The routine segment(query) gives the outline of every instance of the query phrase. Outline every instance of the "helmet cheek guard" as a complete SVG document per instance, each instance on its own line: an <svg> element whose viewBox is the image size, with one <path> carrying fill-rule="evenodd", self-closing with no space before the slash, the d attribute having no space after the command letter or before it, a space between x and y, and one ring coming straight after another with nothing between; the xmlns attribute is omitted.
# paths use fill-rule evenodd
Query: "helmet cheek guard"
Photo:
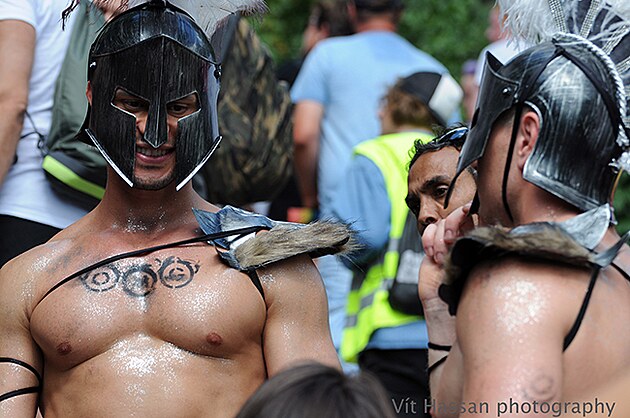
<svg viewBox="0 0 630 418"><path fill-rule="evenodd" d="M504 77L500 73L502 66L501 62L488 52L486 56L486 62L482 77L476 108L467 138L462 148L458 162L457 177L469 166L483 156L494 122L506 111L513 107L518 86L517 82Z"/></svg>

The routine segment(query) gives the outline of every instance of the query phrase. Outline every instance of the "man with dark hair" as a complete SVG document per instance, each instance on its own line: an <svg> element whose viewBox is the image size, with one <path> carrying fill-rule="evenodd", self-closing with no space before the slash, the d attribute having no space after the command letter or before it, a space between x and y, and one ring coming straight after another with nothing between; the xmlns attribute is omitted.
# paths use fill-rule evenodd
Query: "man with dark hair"
<svg viewBox="0 0 630 418"><path fill-rule="evenodd" d="M620 3L572 0L537 3L521 1L499 3L509 11L513 33L542 37L542 43L522 52L505 65L489 54L474 119L458 165L458 174L474 163L478 172L478 198L471 208L456 210L443 222L427 227L422 239L427 255L421 269L419 291L426 314L430 341L429 357L434 416L480 415L513 417L562 415L576 411L576 402L630 367L630 256L625 237L619 240L609 204L620 172L630 168L630 135L628 102L630 37L626 36L630 17ZM458 240L452 248L443 281L431 260L441 264L449 246L465 229L466 213L478 211L481 223L514 228L483 227ZM592 408L606 408L612 417L615 399L593 399ZM452 404L462 407L453 413Z"/></svg>
<svg viewBox="0 0 630 418"><path fill-rule="evenodd" d="M461 89L450 75L431 72L418 72L397 80L384 96L379 114L381 122L382 135L357 145L348 169L340 180L331 205L333 216L352 224L364 249L354 256L351 265L354 276L348 302L347 319L340 351L344 360L358 363L361 368L375 374L388 390L399 416L418 416L424 398L428 396L428 385L426 372L427 338L415 284L422 254L415 218L404 205L407 192L407 169L410 151L416 141L426 142L432 138L431 126L445 126L447 118L459 107L462 94ZM400 289L408 289L411 299L405 291Z"/></svg>
<svg viewBox="0 0 630 418"><path fill-rule="evenodd" d="M447 217L453 210L470 202L476 190L476 171L471 167L467 167L467 172L452 193L448 208L444 206L448 188L455 176L457 161L466 137L468 129L464 127L442 130L438 137L428 142L417 140L414 144L413 156L409 164L408 189L406 204L417 220L418 233L423 234L427 226Z"/></svg>
<svg viewBox="0 0 630 418"><path fill-rule="evenodd" d="M108 180L104 197L93 211L46 243L8 262L0 273L0 412L7 417L34 417L38 406L45 417L88 416L198 416L231 417L264 380L296 362L312 360L339 367L328 329L324 286L312 262L304 254L334 252L349 238L335 226L323 232L319 226L274 225L269 219L231 208L219 210L194 192L190 179L211 156L220 139L217 123L217 100L221 71L217 56L223 17L228 18L224 2L204 2L200 11L185 2L150 0L123 12L106 24L90 49L87 95L90 105L81 137L90 139L108 161ZM257 1L230 1L235 9L259 9ZM334 244L313 245L310 238L319 231L324 241Z"/></svg>
<svg viewBox="0 0 630 418"><path fill-rule="evenodd" d="M441 74L447 73L446 68L434 58L415 47L396 33L398 21L402 12L402 2L398 0L360 0L351 2L349 12L357 33L353 35L323 40L309 54L291 91L291 96L296 105L294 112L294 135L296 175L304 206L317 209L323 217L330 215L333 196L345 171L350 163L353 149L359 143L376 137L381 134L380 122L376 117L381 99L389 87L399 78L415 72L425 71ZM318 266L327 288L331 318L331 328L335 345L339 347L345 319L345 308L352 275L336 258L328 257L320 259Z"/></svg>

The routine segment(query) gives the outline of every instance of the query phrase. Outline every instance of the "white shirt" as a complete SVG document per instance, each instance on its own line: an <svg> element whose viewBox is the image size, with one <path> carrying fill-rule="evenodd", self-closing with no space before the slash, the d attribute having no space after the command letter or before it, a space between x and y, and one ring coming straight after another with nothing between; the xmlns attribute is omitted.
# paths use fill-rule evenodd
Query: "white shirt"
<svg viewBox="0 0 630 418"><path fill-rule="evenodd" d="M55 83L61 67L69 41L74 21L73 14L66 24L66 29L62 30L61 12L68 6L68 0L0 0L0 20L20 20L32 26L36 32L36 44L32 71L29 83L28 112L32 119L25 117L21 137L35 129L46 136L50 130ZM33 134L20 140L17 149L18 162L11 167L0 189L0 214L13 216L52 226L58 228L64 228L84 215L86 211L66 201L53 192L41 166L42 156L37 146L38 136Z"/></svg>

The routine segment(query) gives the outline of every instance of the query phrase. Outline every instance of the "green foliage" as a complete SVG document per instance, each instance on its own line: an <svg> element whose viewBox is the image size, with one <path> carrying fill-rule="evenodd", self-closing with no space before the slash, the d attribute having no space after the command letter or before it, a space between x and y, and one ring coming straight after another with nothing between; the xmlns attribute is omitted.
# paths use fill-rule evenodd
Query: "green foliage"
<svg viewBox="0 0 630 418"><path fill-rule="evenodd" d="M306 26L311 6L311 2L302 0L266 0L270 10L263 19L262 23L254 26L264 42L269 46L271 51L277 62L282 62L289 59L298 57L300 53L302 34Z"/></svg>
<svg viewBox="0 0 630 418"><path fill-rule="evenodd" d="M491 6L480 0L418 0L407 2L407 8L400 25L400 33L407 39L419 48L435 57L447 67L453 76L459 79L462 64L469 59L476 59L483 48L488 42L484 33L487 26L489 10Z"/></svg>
<svg viewBox="0 0 630 418"><path fill-rule="evenodd" d="M630 176L625 172L621 177L616 191L614 201L615 215L618 221L617 230L620 234L622 234L630 230Z"/></svg>
<svg viewBox="0 0 630 418"><path fill-rule="evenodd" d="M417 47L432 55L445 64L454 77L459 78L461 66L467 59L476 58L481 50L488 42L484 34L487 24L488 12L492 4L487 0L407 0L407 7L400 25L400 33ZM280 62L299 56L302 34L308 18L311 2L300 0L268 0L269 12L260 24L253 23L263 40L270 48L276 60Z"/></svg>

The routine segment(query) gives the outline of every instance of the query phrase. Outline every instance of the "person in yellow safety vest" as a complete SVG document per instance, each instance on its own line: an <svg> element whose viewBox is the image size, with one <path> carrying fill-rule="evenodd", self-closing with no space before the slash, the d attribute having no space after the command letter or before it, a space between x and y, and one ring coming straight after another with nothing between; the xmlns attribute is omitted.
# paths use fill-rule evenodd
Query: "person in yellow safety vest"
<svg viewBox="0 0 630 418"><path fill-rule="evenodd" d="M416 219L409 211L405 203L407 192L407 169L415 141L428 142L434 137L430 129L436 125L444 126L459 106L462 95L461 89L450 75L431 72L419 72L398 80L385 95L380 113L382 136L356 145L351 165L336 190L332 206L334 217L351 223L364 249L352 259L354 274L353 286L348 299L347 319L340 350L345 361L358 363L361 368L373 372L386 387L398 416L429 416L423 412L423 400L428 393L426 374L426 329L422 320L420 304L417 294L417 277L422 254L420 240L416 227Z"/></svg>

